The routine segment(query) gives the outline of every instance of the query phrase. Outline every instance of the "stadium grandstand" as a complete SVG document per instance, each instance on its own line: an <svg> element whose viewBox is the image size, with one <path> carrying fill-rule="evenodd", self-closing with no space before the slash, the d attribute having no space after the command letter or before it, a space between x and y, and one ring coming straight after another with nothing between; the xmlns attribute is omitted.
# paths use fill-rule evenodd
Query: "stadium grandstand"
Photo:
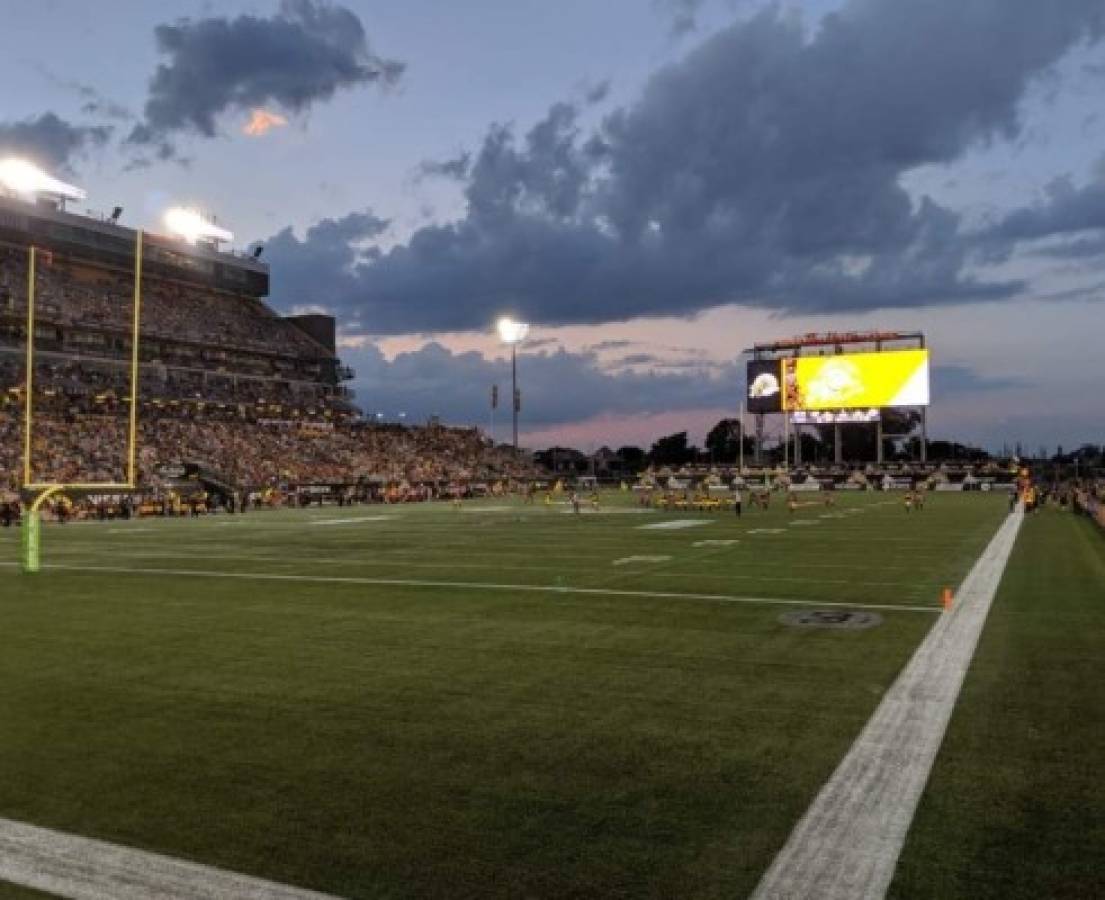
<svg viewBox="0 0 1105 900"><path fill-rule="evenodd" d="M217 495L302 492L404 497L429 496L475 482L529 474L532 468L507 450L496 450L476 430L429 426L412 428L364 422L347 385L354 375L337 357L334 318L319 314L282 317L266 304L270 270L257 256L222 252L214 241L189 243L169 237L143 235L138 454L139 486L154 494L170 489ZM35 248L33 477L40 482L122 482L126 460L136 233L116 222L72 214L56 203L0 196L0 482L10 495L20 487L30 253Z"/></svg>

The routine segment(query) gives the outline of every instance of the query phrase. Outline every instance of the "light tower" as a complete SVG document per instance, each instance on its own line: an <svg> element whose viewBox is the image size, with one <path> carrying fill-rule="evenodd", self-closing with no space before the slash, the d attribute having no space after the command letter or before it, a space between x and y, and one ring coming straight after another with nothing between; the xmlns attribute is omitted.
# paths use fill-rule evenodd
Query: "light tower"
<svg viewBox="0 0 1105 900"><path fill-rule="evenodd" d="M527 336L529 329L529 324L517 322L509 317L502 317L497 324L497 329L502 342L510 346L511 350L512 380L512 399L513 447L516 454L518 449L518 417L520 409L520 395L517 385L517 374L516 353L517 347Z"/></svg>

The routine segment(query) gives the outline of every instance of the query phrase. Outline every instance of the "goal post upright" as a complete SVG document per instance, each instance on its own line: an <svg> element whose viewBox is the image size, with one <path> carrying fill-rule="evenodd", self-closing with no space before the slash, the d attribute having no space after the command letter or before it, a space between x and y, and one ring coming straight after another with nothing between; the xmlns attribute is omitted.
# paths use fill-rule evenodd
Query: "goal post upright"
<svg viewBox="0 0 1105 900"><path fill-rule="evenodd" d="M126 480L122 482L73 482L69 483L43 482L33 480L34 366L37 249L33 244L29 249L27 299L28 303L27 322L24 428L23 490L36 495L24 515L21 560L21 571L26 574L36 574L40 568L40 510L47 500L66 491L133 491L138 483L137 448L141 309L143 231L136 230L131 345L131 361L126 462Z"/></svg>
<svg viewBox="0 0 1105 900"><path fill-rule="evenodd" d="M142 268L143 234L140 229L136 231L135 254L135 270L133 296L132 353L128 439L127 480L132 490L137 485L136 452L138 412L139 364Z"/></svg>
<svg viewBox="0 0 1105 900"><path fill-rule="evenodd" d="M27 293L28 299L26 350L25 400L24 411L24 441L23 482L26 487L32 480L31 460L32 456L33 405L35 319L36 249L33 245L29 248Z"/></svg>

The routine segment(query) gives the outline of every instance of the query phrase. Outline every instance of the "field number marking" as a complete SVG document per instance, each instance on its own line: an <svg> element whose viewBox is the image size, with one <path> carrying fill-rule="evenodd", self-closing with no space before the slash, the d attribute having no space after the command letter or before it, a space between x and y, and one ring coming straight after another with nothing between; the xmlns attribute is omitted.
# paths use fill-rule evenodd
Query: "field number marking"
<svg viewBox="0 0 1105 900"><path fill-rule="evenodd" d="M672 558L670 555L635 555L614 560L612 565L619 566L630 565L640 563L658 563L668 561Z"/></svg>

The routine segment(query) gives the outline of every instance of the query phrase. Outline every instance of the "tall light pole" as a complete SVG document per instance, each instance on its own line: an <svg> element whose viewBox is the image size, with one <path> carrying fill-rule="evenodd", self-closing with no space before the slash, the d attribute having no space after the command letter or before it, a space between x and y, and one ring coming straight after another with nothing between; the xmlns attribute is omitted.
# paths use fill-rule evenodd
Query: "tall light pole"
<svg viewBox="0 0 1105 900"><path fill-rule="evenodd" d="M497 324L497 328L501 341L511 347L512 387L513 444L515 454L518 449L518 416L520 408L520 397L517 386L517 370L516 353L517 347L525 338L529 330L528 324L517 322L508 317L502 317Z"/></svg>

